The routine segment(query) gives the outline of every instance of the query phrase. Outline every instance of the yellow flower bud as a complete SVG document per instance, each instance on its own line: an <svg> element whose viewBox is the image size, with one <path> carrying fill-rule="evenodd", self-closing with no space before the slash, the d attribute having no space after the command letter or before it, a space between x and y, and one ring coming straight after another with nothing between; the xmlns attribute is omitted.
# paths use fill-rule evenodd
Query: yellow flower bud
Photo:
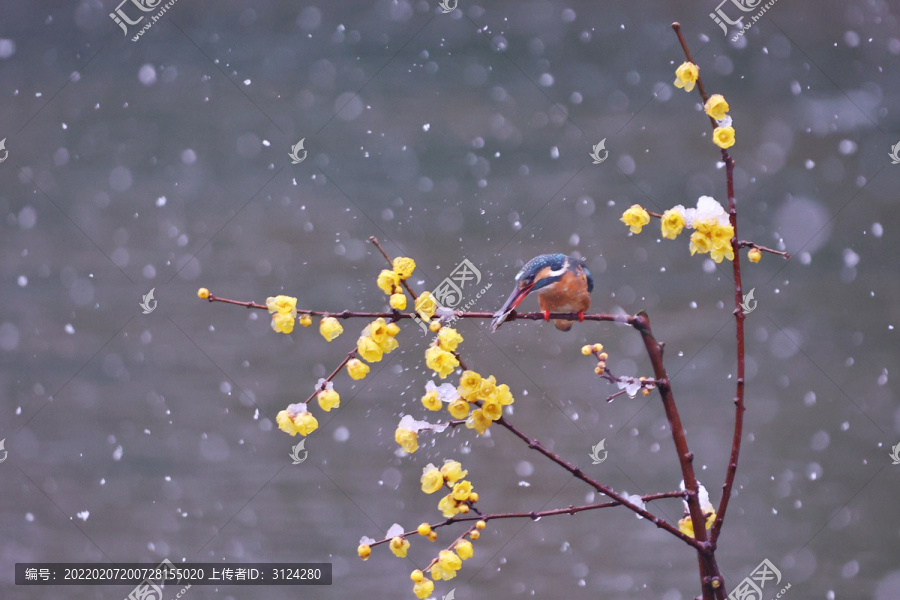
<svg viewBox="0 0 900 600"><path fill-rule="evenodd" d="M406 280L411 276L416 266L415 260L407 257L397 257L393 260L392 267L393 265L393 270L401 280Z"/></svg>
<svg viewBox="0 0 900 600"><path fill-rule="evenodd" d="M197 294L199 299L208 299L210 294L209 290L206 288L201 287L200 289L199 287Z"/></svg>
<svg viewBox="0 0 900 600"><path fill-rule="evenodd" d="M440 330L441 326L441 325L440 321L436 320L437 321L431 321L429 324L429 330L434 333L436 333Z"/></svg>
<svg viewBox="0 0 900 600"><path fill-rule="evenodd" d="M358 547L358 553L359 557L363 560L367 560L371 554L371 547L367 544L360 544Z"/></svg>
<svg viewBox="0 0 900 600"><path fill-rule="evenodd" d="M370 371L370 367L366 364L355 358L354 358L347 362L347 369L349 376L355 380L363 379Z"/></svg>
<svg viewBox="0 0 900 600"><path fill-rule="evenodd" d="M395 337L400 331L400 327L394 322L392 322L387 325L386 329L386 333L391 337Z"/></svg>
<svg viewBox="0 0 900 600"><path fill-rule="evenodd" d="M299 321L302 327L309 327L312 323L312 319L309 314L305 314L300 317Z"/></svg>
<svg viewBox="0 0 900 600"><path fill-rule="evenodd" d="M430 524L426 523L423 523L418 526L417 531L419 535L426 536L430 535L432 531Z"/></svg>
<svg viewBox="0 0 900 600"><path fill-rule="evenodd" d="M424 575L422 571L418 569L412 571L410 575L411 580L416 583L420 582L424 579Z"/></svg>
<svg viewBox="0 0 900 600"><path fill-rule="evenodd" d="M470 493L468 497L468 501L472 503L477 503L479 497L478 493L474 491Z"/></svg>
<svg viewBox="0 0 900 600"><path fill-rule="evenodd" d="M320 334L329 342L333 341L336 338L343 333L343 328L336 318L332 317L324 317L320 323Z"/></svg>
<svg viewBox="0 0 900 600"><path fill-rule="evenodd" d="M581 349L581 353L586 356L590 355L592 352L592 346L590 345L584 345Z"/></svg>
<svg viewBox="0 0 900 600"><path fill-rule="evenodd" d="M474 541L475 540L479 539L480 535L479 531L475 530L477 531L471 531L468 535L470 539Z"/></svg>
<svg viewBox="0 0 900 600"><path fill-rule="evenodd" d="M762 252L757 248L752 248L748 253L748 258L751 262L756 263L760 262L762 256Z"/></svg>
<svg viewBox="0 0 900 600"><path fill-rule="evenodd" d="M436 541L436 540L438 536L437 532L432 530L428 534L428 539L433 542Z"/></svg>
<svg viewBox="0 0 900 600"><path fill-rule="evenodd" d="M475 525L476 529L480 530L484 530L486 527L486 522L483 520L478 520Z"/></svg>
<svg viewBox="0 0 900 600"><path fill-rule="evenodd" d="M603 344L599 343L595 343L594 345L593 343L592 349L593 351L598 353L602 352L604 347Z"/></svg>
<svg viewBox="0 0 900 600"><path fill-rule="evenodd" d="M392 294L389 301L391 308L401 311L405 310L407 306L407 299L405 294L401 293Z"/></svg>

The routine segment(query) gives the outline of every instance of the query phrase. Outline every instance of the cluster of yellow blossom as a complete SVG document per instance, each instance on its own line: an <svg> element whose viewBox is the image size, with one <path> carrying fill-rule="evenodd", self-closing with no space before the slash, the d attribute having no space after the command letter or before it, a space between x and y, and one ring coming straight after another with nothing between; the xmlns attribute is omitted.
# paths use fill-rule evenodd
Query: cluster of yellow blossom
<svg viewBox="0 0 900 600"><path fill-rule="evenodd" d="M369 363L381 361L383 354L388 353L399 347L395 337L399 331L399 326L395 323L386 323L384 319L380 317L366 327L357 341L357 355ZM361 373L363 377L365 373L357 369L357 374Z"/></svg>
<svg viewBox="0 0 900 600"><path fill-rule="evenodd" d="M275 297L268 297L266 301L266 305L270 314L272 315L271 326L274 331L289 334L293 331L297 315L297 298L283 295L279 295Z"/></svg>
<svg viewBox="0 0 900 600"><path fill-rule="evenodd" d="M461 397L455 401L450 403L448 410L454 418L466 418L466 428L475 429L479 434L483 434L491 424L502 416L503 407L513 403L514 399L507 384L497 385L495 376L483 377L473 370L467 370L461 374L457 391ZM479 406L469 414L470 403Z"/></svg>
<svg viewBox="0 0 900 600"><path fill-rule="evenodd" d="M716 200L708 196L703 196L698 199L697 207L685 209L683 205L678 205L664 212L661 216L661 233L665 239L674 239L686 228L695 230L691 235L689 248L692 256L696 253L709 254L718 264L726 257L729 261L734 259L732 240L734 236L734 229L730 222L728 214ZM630 227L633 233L640 233L643 226L649 223L650 215L642 206L635 204L624 212L621 221ZM758 257L751 256L751 260L757 263Z"/></svg>
<svg viewBox="0 0 900 600"><path fill-rule="evenodd" d="M280 429L293 436L298 433L304 436L308 435L317 429L319 423L314 416L309 412L305 403L290 404L286 409L281 411L277 414L276 421Z"/></svg>
<svg viewBox="0 0 900 600"><path fill-rule="evenodd" d="M382 270L377 279L377 285L383 292L389 296L389 301L391 308L402 311L406 309L407 303L407 299L402 286L400 282L409 278L414 271L416 265L413 259L406 257L398 257L393 260L391 270Z"/></svg>
<svg viewBox="0 0 900 600"><path fill-rule="evenodd" d="M449 327L441 327L438 332L438 336L425 352L426 365L437 373L442 379L454 371L459 365L459 361L453 353L463 340L462 336L454 329ZM422 294L421 298L426 294Z"/></svg>
<svg viewBox="0 0 900 600"><path fill-rule="evenodd" d="M722 149L727 149L735 144L735 131L732 125L731 118L727 116L729 105L722 95L714 94L706 100L704 107L705 112L718 124L713 133L713 142ZM699 68L696 64L689 62L684 62L676 70L675 86L689 92L693 90L699 78Z"/></svg>
<svg viewBox="0 0 900 600"><path fill-rule="evenodd" d="M597 357L598 363L594 371L598 375L604 375L606 368L606 362L608 359L608 354L603 351L604 346L600 343L596 343L592 345L584 345L581 349L581 353L586 356L593 354Z"/></svg>

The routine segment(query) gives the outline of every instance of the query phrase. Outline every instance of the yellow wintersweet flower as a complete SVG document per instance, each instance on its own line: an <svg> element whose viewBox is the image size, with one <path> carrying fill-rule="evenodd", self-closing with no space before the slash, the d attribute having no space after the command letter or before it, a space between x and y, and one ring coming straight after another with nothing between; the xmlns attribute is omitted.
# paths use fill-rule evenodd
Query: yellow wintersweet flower
<svg viewBox="0 0 900 600"><path fill-rule="evenodd" d="M449 518L454 516L459 513L459 511L456 500L449 494L439 501L438 508L444 517Z"/></svg>
<svg viewBox="0 0 900 600"><path fill-rule="evenodd" d="M399 348L399 345L395 338L390 336L387 336L378 344L381 349L383 353L389 354L391 352L395 349Z"/></svg>
<svg viewBox="0 0 900 600"><path fill-rule="evenodd" d="M382 270L377 279L377 285L385 294L390 295L394 293L399 284L400 279L396 272L389 270Z"/></svg>
<svg viewBox="0 0 900 600"><path fill-rule="evenodd" d="M471 542L467 540L461 540L455 545L455 550L457 554L462 560L466 560L473 556L473 548Z"/></svg>
<svg viewBox="0 0 900 600"><path fill-rule="evenodd" d="M762 252L757 248L752 248L748 253L748 258L751 262L756 263L760 262L762 256Z"/></svg>
<svg viewBox="0 0 900 600"><path fill-rule="evenodd" d="M728 126L726 127L716 127L713 133L713 140L716 145L723 149L727 149L734 145L735 141L735 131L733 127Z"/></svg>
<svg viewBox="0 0 900 600"><path fill-rule="evenodd" d="M389 544L391 550L396 556L402 558L406 558L408 550L411 544L407 539L398 536L393 538Z"/></svg>
<svg viewBox="0 0 900 600"><path fill-rule="evenodd" d="M481 409L484 414L493 421L495 421L502 417L502 406L497 399L491 399L484 402Z"/></svg>
<svg viewBox="0 0 900 600"><path fill-rule="evenodd" d="M438 559L438 563L443 570L448 571L452 571L454 572L460 570L462 566L462 562L459 556L455 552L448 550L443 550L439 552Z"/></svg>
<svg viewBox="0 0 900 600"><path fill-rule="evenodd" d="M694 533L691 516L686 516L678 521L678 529L684 534L689 537L694 538Z"/></svg>
<svg viewBox="0 0 900 600"><path fill-rule="evenodd" d="M425 408L431 411L439 411L442 407L442 402L439 395L436 391L432 391L426 393L421 400L422 403Z"/></svg>
<svg viewBox="0 0 900 600"><path fill-rule="evenodd" d="M468 470L463 470L461 465L458 461L452 460L446 460L444 464L441 468L441 473L446 480L450 483L454 483L468 474Z"/></svg>
<svg viewBox="0 0 900 600"><path fill-rule="evenodd" d="M436 580L450 580L456 576L456 571L449 571L442 568L439 563L435 563L430 570L432 577Z"/></svg>
<svg viewBox="0 0 900 600"><path fill-rule="evenodd" d="M471 429L474 428L480 434L484 434L484 433L493 421L480 409L477 409L470 414L466 422L466 427Z"/></svg>
<svg viewBox="0 0 900 600"><path fill-rule="evenodd" d="M284 410L280 411L276 417L276 421L280 429L293 436L299 433L305 436L317 429L318 423L314 416L308 412L295 412L294 407L299 405L293 405Z"/></svg>
<svg viewBox="0 0 900 600"><path fill-rule="evenodd" d="M415 583L421 582L424 578L424 574L421 570L417 569L412 571L410 575L410 579Z"/></svg>
<svg viewBox="0 0 900 600"><path fill-rule="evenodd" d="M734 236L734 228L730 224L724 225L717 224L710 233L714 248L718 248L732 245L731 241Z"/></svg>
<svg viewBox="0 0 900 600"><path fill-rule="evenodd" d="M425 352L426 365L437 373L442 379L454 371L455 368L459 366L459 360L452 354L437 346L432 346Z"/></svg>
<svg viewBox="0 0 900 600"><path fill-rule="evenodd" d="M684 211L683 207L675 207L664 212L661 219L661 228L662 236L667 239L675 239L682 231L685 225Z"/></svg>
<svg viewBox="0 0 900 600"><path fill-rule="evenodd" d="M721 94L713 94L708 99L704 106L705 113L714 120L719 121L725 118L726 114L729 110L729 106L727 102Z"/></svg>
<svg viewBox="0 0 900 600"><path fill-rule="evenodd" d="M440 347L451 352L456 350L458 346L463 340L462 336L458 333L456 329L448 327L442 327L438 333L438 340Z"/></svg>
<svg viewBox="0 0 900 600"><path fill-rule="evenodd" d="M734 259L734 255L732 247L730 246L718 247L714 247L710 252L711 258L717 263L721 263L724 258L733 261Z"/></svg>
<svg viewBox="0 0 900 600"><path fill-rule="evenodd" d="M333 340L343 333L343 327L337 319L333 317L324 317L320 323L320 334L329 342Z"/></svg>
<svg viewBox="0 0 900 600"><path fill-rule="evenodd" d="M645 209L638 204L634 204L624 212L620 220L629 227L632 233L637 234L641 233L642 227L650 222L650 215Z"/></svg>
<svg viewBox="0 0 900 600"><path fill-rule="evenodd" d="M383 351L380 346L367 336L361 336L357 342L357 353L362 359L370 363L374 362L378 362L382 360Z"/></svg>
<svg viewBox="0 0 900 600"><path fill-rule="evenodd" d="M419 295L415 302L415 311L419 314L420 318L426 321L430 320L436 311L437 307L436 300L430 292L426 291Z"/></svg>
<svg viewBox="0 0 900 600"><path fill-rule="evenodd" d="M418 449L417 432L407 429L398 427L395 432L395 441L400 445L404 452L412 454Z"/></svg>
<svg viewBox="0 0 900 600"><path fill-rule="evenodd" d="M406 280L411 276L416 266L416 262L412 259L407 257L395 257L392 264L394 273L395 272L400 280Z"/></svg>
<svg viewBox="0 0 900 600"><path fill-rule="evenodd" d="M209 290L206 288L201 287L200 289L199 287L197 294L199 299L208 299L210 294Z"/></svg>
<svg viewBox="0 0 900 600"><path fill-rule="evenodd" d="M407 299L405 294L401 293L391 294L389 301L391 308L401 311L405 310L407 306Z"/></svg>
<svg viewBox="0 0 900 600"><path fill-rule="evenodd" d="M355 380L359 380L365 378L370 371L370 366L355 358L348 361L347 366L348 375Z"/></svg>
<svg viewBox="0 0 900 600"><path fill-rule="evenodd" d="M309 327L312 323L312 319L309 314L305 314L300 317L300 324L304 327Z"/></svg>
<svg viewBox="0 0 900 600"><path fill-rule="evenodd" d="M448 411L455 419L465 419L468 415L470 406L468 402L460 397L448 404Z"/></svg>
<svg viewBox="0 0 900 600"><path fill-rule="evenodd" d="M289 314L293 313L296 317L296 308L297 298L283 295L279 295L275 297L268 297L266 301L266 305L270 313L278 313Z"/></svg>
<svg viewBox="0 0 900 600"><path fill-rule="evenodd" d="M502 406L510 405L515 401L511 393L507 384L502 384L499 386L497 386L497 395L496 399L500 404Z"/></svg>
<svg viewBox="0 0 900 600"><path fill-rule="evenodd" d="M373 341L381 346L385 339L390 337L387 332L387 324L383 318L379 317L379 318L370 323L368 327L369 331L369 335Z"/></svg>
<svg viewBox="0 0 900 600"><path fill-rule="evenodd" d="M487 401L495 398L497 393L496 379L493 375L487 378L482 378L477 395L479 399Z"/></svg>
<svg viewBox="0 0 900 600"><path fill-rule="evenodd" d="M690 62L683 62L676 70L676 78L674 85L678 88L683 88L685 91L690 92L694 89L696 82L699 76L699 70L698 66Z"/></svg>
<svg viewBox="0 0 900 600"><path fill-rule="evenodd" d="M358 547L358 554L360 558L364 561L368 559L371 554L371 547L367 544L360 544Z"/></svg>
<svg viewBox="0 0 900 600"><path fill-rule="evenodd" d="M387 325L387 332L389 336L394 337L398 334L400 329L396 322L392 322Z"/></svg>
<svg viewBox="0 0 900 600"><path fill-rule="evenodd" d="M469 400L473 400L477 394L481 383L481 375L475 371L467 370L462 373L459 384L457 388L458 393L465 399Z"/></svg>
<svg viewBox="0 0 900 600"><path fill-rule="evenodd" d="M420 535L425 536L429 536L432 531L431 526L427 522L423 522L418 526L417 531Z"/></svg>
<svg viewBox="0 0 900 600"><path fill-rule="evenodd" d="M332 389L327 389L319 392L317 395L318 404L323 411L328 412L333 408L338 408L340 405L340 397L338 393Z"/></svg>
<svg viewBox="0 0 900 600"><path fill-rule="evenodd" d="M274 331L289 334L293 331L295 323L295 317L289 313L279 313L272 314L271 326Z"/></svg>
<svg viewBox="0 0 900 600"><path fill-rule="evenodd" d="M414 593L416 597L423 600L431 595L434 589L434 585L433 581L427 578L425 578L420 581L415 583L414 588Z"/></svg>
<svg viewBox="0 0 900 600"><path fill-rule="evenodd" d="M691 256L698 252L702 254L709 253L713 246L712 240L709 235L700 231L696 231L691 235L690 242L690 246Z"/></svg>
<svg viewBox="0 0 900 600"><path fill-rule="evenodd" d="M433 493L441 489L444 484L444 478L440 470L430 463L423 471L423 473L420 479L422 491L427 494Z"/></svg>
<svg viewBox="0 0 900 600"><path fill-rule="evenodd" d="M469 495L472 491L472 484L467 480L462 480L454 485L451 495L455 501L464 501L468 500Z"/></svg>

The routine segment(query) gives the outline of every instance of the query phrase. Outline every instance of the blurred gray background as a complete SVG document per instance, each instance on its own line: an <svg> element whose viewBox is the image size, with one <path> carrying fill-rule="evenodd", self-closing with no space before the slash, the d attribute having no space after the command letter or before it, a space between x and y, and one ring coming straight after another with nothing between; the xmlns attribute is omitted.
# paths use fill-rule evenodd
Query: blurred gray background
<svg viewBox="0 0 900 600"><path fill-rule="evenodd" d="M396 351L359 383L338 375L342 403L307 441L308 461L291 466L292 439L272 426L277 411L306 397L353 346L364 321L345 322L346 334L329 344L313 328L275 335L264 313L196 299L201 284L220 296L261 302L278 292L298 296L301 308L381 310L386 301L373 282L385 262L366 239L376 234L390 253L413 256L419 265L411 284L428 290L468 258L492 287L473 308L498 309L523 261L546 251L584 256L596 280L592 308L604 312L648 310L666 357L699 476L717 504L731 442L735 367L730 267L689 255L687 237L660 241L656 224L634 238L617 219L634 202L658 211L708 195L725 202L725 176L696 96L671 86L682 52L669 25L679 19L709 92L727 96L737 132L735 186L740 209L739 236L792 252L790 262L767 254L757 266L743 259L745 290L754 289L758 305L747 321L747 408L740 468L717 556L730 588L767 557L791 585L785 599L900 598L900 470L887 455L900 438L896 383L899 313L896 267L900 169L887 155L900 138L900 33L898 5L879 0L778 2L736 43L709 18L718 2L460 2L452 14L427 1L308 2L180 0L135 43L109 17L115 0L42 3L6 0L0 8L0 132L9 154L0 167L0 360L0 433L9 456L0 465L0 583L4 598L120 599L130 587L23 588L12 585L16 561L333 562L331 587L192 587L184 598L413 598L408 572L427 563L440 547L415 537L407 561L380 546L364 564L355 555L360 536L381 538L394 521L408 528L440 518L435 499L418 491L422 466L455 457L468 468L484 511L538 510L597 500L588 489L502 429L425 437L417 454L399 456L392 435L401 414L425 415L418 400L431 376L421 356L430 339L406 321ZM677 489L681 477L658 395L603 402L616 389L597 379L579 347L603 341L616 374L651 375L638 335L626 328L588 322L565 334L541 323L514 323L489 336L487 323L466 322L461 352L471 367L510 385L516 398L513 423L615 489L634 494ZM696 557L686 546L622 509L490 525L456 580L438 583L434 596L576 598L688 600L699 592ZM652 505L673 522L681 516L680 500ZM604 437L610 457L594 466L587 453ZM293 166L287 152L303 137L309 158ZM588 151L603 138L610 158L593 166ZM137 304L152 287L159 307L145 316Z"/></svg>

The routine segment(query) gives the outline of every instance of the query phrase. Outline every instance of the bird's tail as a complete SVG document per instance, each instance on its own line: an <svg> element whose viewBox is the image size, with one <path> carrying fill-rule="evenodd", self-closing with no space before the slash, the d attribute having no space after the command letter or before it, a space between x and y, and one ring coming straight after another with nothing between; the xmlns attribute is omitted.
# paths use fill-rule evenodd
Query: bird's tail
<svg viewBox="0 0 900 600"><path fill-rule="evenodd" d="M554 322L557 329L563 331L568 331L573 327L574 321L559 319L555 319Z"/></svg>

